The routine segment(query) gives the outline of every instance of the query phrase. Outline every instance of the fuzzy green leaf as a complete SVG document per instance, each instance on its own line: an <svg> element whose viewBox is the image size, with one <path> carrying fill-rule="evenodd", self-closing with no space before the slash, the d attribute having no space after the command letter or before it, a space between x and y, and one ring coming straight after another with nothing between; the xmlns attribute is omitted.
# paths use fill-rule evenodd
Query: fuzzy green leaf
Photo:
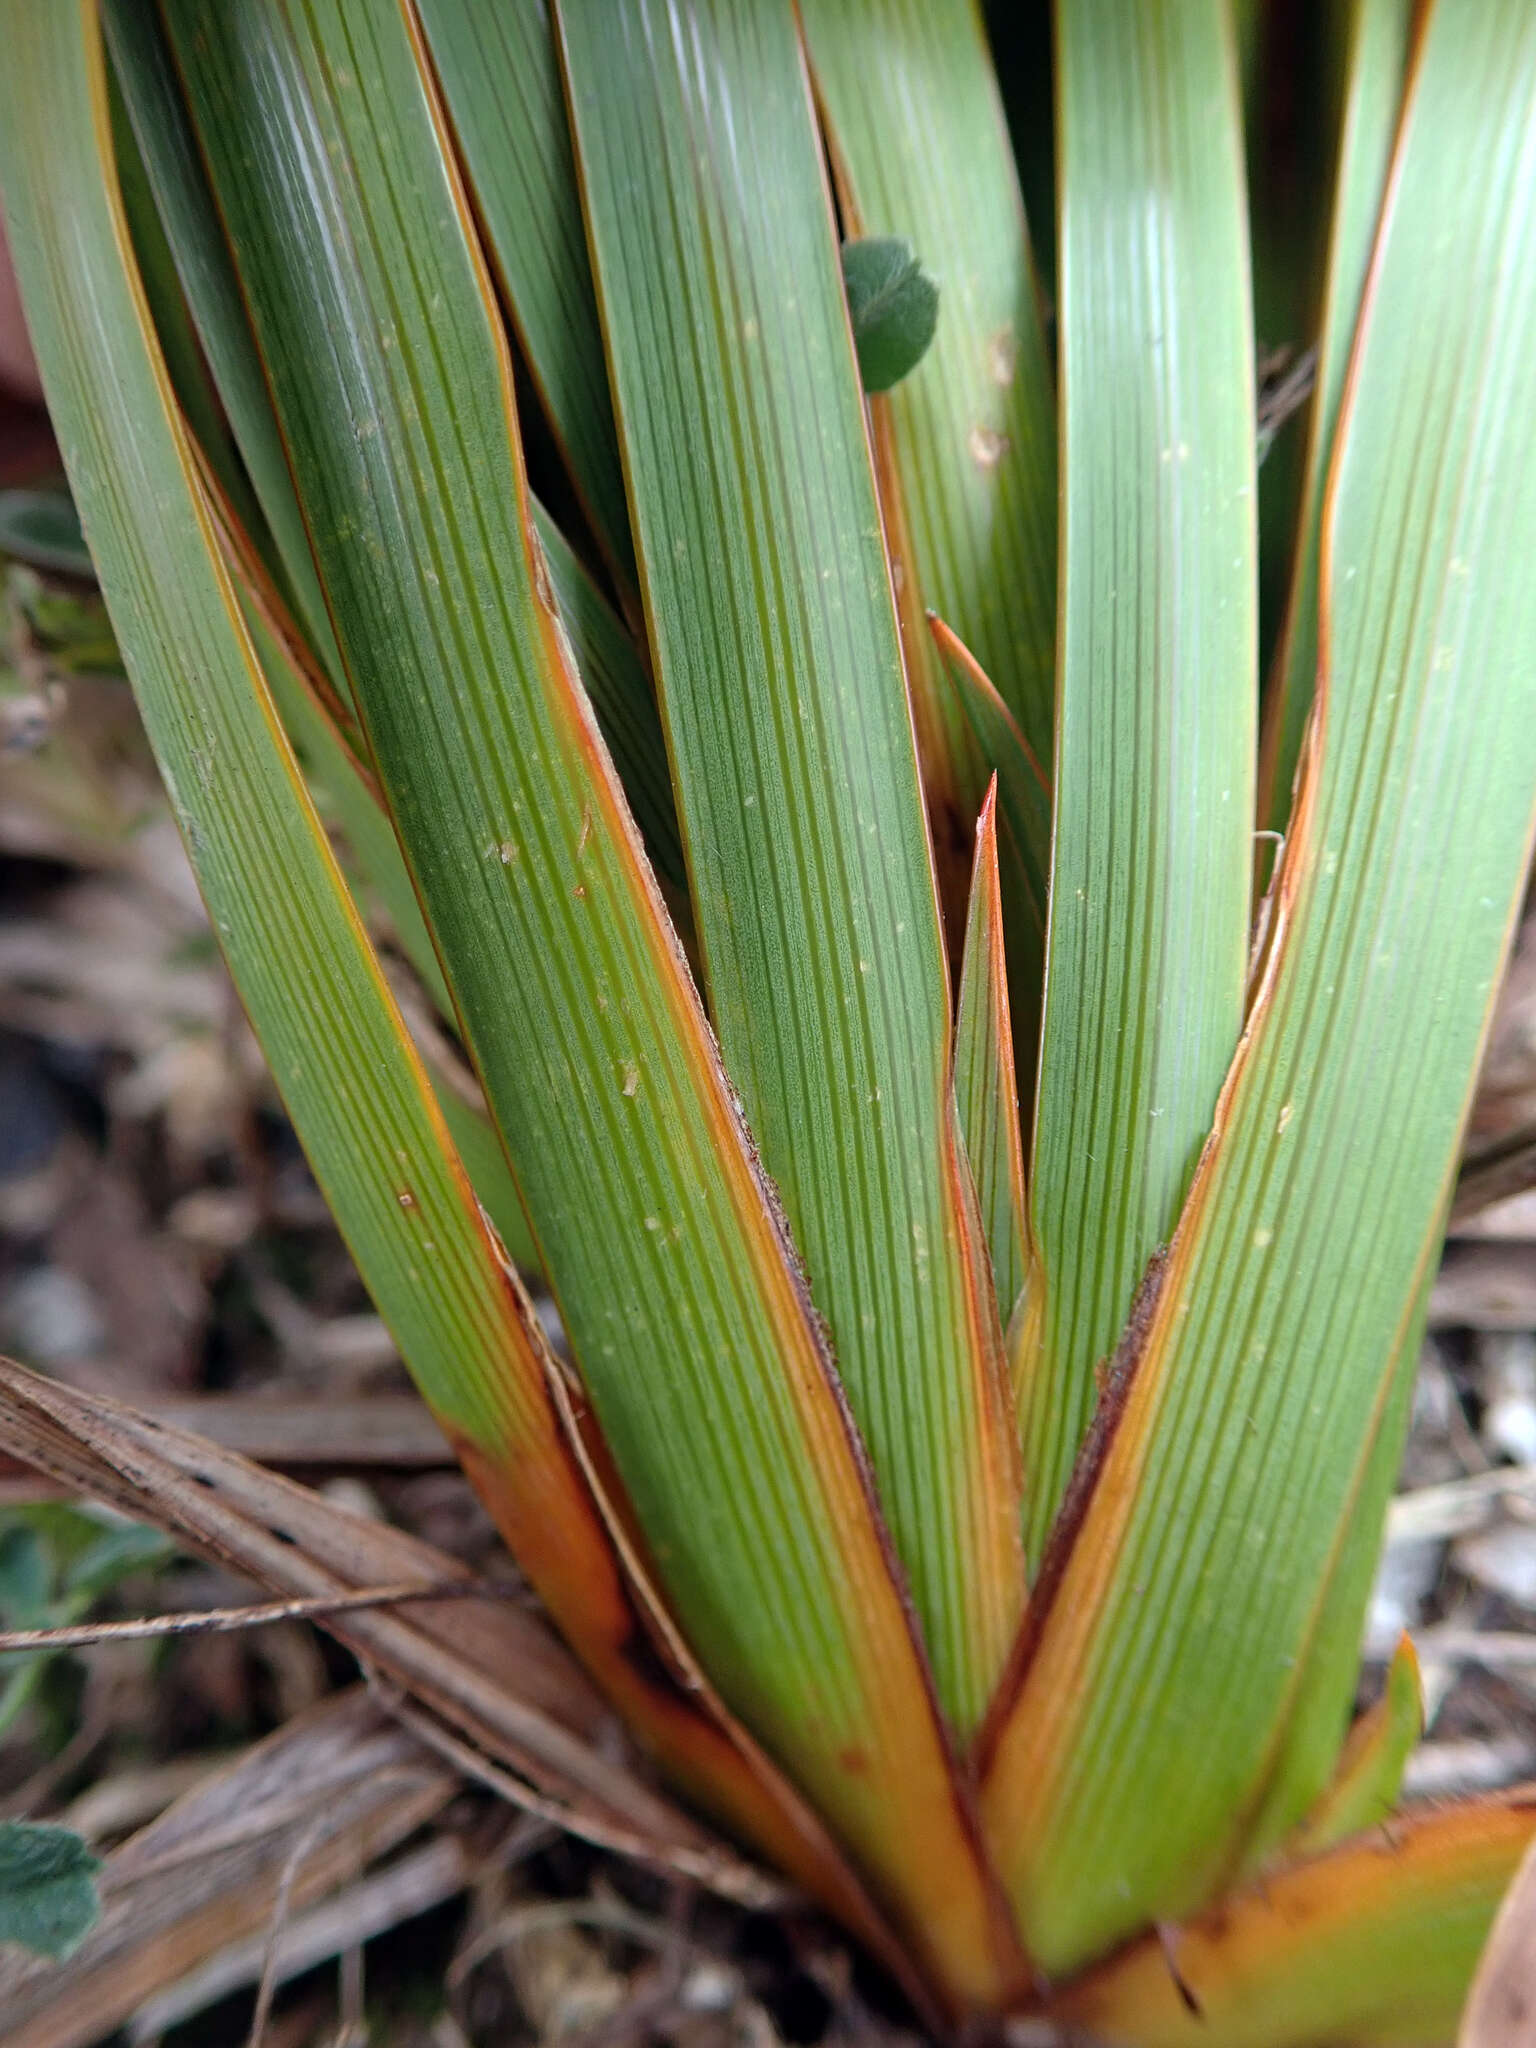
<svg viewBox="0 0 1536 2048"><path fill-rule="evenodd" d="M933 340L939 314L939 287L914 254L910 243L899 237L870 237L844 242L841 253L844 284L863 389L870 393L884 393L906 378L922 359Z"/></svg>
<svg viewBox="0 0 1536 2048"><path fill-rule="evenodd" d="M101 1909L94 1879L102 1864L79 1837L65 1828L10 1821L0 1823L0 1943L12 1942L57 1962L73 1954L96 1923Z"/></svg>

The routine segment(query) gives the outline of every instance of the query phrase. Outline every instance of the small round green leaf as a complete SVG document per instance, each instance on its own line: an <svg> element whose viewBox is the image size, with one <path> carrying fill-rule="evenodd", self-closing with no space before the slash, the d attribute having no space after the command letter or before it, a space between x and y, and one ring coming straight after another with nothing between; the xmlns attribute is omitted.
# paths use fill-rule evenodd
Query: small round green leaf
<svg viewBox="0 0 1536 2048"><path fill-rule="evenodd" d="M844 242L842 252L844 281L862 382L867 393L884 392L906 377L919 362L932 341L937 323L939 292L936 280L921 266L909 242L899 237L875 237Z"/></svg>
<svg viewBox="0 0 1536 2048"><path fill-rule="evenodd" d="M35 1953L59 1960L70 1954L93 1928L100 1911L95 1879L101 1863L78 1836L64 1828L16 1822L0 1823L0 1943L13 1942Z"/></svg>

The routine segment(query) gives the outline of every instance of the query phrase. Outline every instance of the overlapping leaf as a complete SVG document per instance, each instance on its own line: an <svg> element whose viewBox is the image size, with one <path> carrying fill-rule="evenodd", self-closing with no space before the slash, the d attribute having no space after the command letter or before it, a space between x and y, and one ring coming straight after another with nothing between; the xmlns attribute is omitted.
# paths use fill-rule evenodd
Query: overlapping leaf
<svg viewBox="0 0 1536 2048"><path fill-rule="evenodd" d="M1327 275L1317 347L1316 379L1302 493L1302 506L1286 615L1266 702L1259 779L1260 824L1282 834L1287 829L1307 718L1312 704L1318 656L1319 545L1325 488L1359 311L1399 119L1414 9L1410 0L1349 0L1344 96Z"/></svg>
<svg viewBox="0 0 1536 2048"><path fill-rule="evenodd" d="M1290 1853L1300 1856L1323 1852L1352 1835L1385 1821L1398 1802L1406 1764L1424 1729L1424 1703L1418 1661L1410 1638L1404 1635L1392 1657L1382 1695L1354 1724L1331 1783L1294 1837Z"/></svg>
<svg viewBox="0 0 1536 2048"><path fill-rule="evenodd" d="M1023 1602L1017 1463L1003 1390L1000 1332L978 1224L958 1151L951 1097L948 984L897 627L822 161L792 11L747 0L703 0L683 17L667 0L567 0L556 9L650 634L711 1004L725 1059L803 1254L914 1597L943 1705L962 1734L978 1720Z"/></svg>
<svg viewBox="0 0 1536 2048"><path fill-rule="evenodd" d="M1498 1798L1426 1812L1355 1839L1330 1854L1271 1875L1200 1920L1147 1935L1055 2002L1053 2016L1117 2048L1312 2048L1348 2041L1355 2048L1429 2048L1450 2038L1476 1959L1505 1888L1536 1831L1536 1801L1528 1787Z"/></svg>
<svg viewBox="0 0 1536 2048"><path fill-rule="evenodd" d="M125 255L121 218L113 214L99 111L104 84L93 27L83 13L15 19L3 166L8 215L57 423L113 617L216 930L318 1177L386 1321L524 1565L576 1647L670 1765L815 1885L848 1886L815 1823L741 1734L659 1675L605 1533L556 1421L539 1325L479 1213L278 727L217 550Z"/></svg>
<svg viewBox="0 0 1536 2048"><path fill-rule="evenodd" d="M1005 966L1015 1046L1015 1073L1022 1125L1028 1126L1034 1098L1047 918L1051 796L1045 774L1011 713L969 649L936 613L925 622L952 705L973 737L979 758L990 763L997 780L996 841L1001 883L1001 911L1005 935Z"/></svg>
<svg viewBox="0 0 1536 2048"><path fill-rule="evenodd" d="M1536 19L1518 1L1438 0L1424 33L1341 424L1322 542L1322 692L1313 761L1285 859L1268 968L1141 1341L1128 1398L1014 1707L1000 1720L986 1804L1027 1930L1048 1968L1066 1969L1144 1921L1196 1906L1249 1843L1256 1818L1277 1831L1311 1805L1332 1758L1322 1742L1276 1804L1276 1771L1308 1730L1295 1722L1323 1631L1346 1628L1332 1595L1342 1529L1370 1476L1405 1346L1436 1252L1470 1082L1528 857L1536 776L1536 593L1524 563L1536 541L1536 481L1513 424L1536 412Z"/></svg>
<svg viewBox="0 0 1536 2048"><path fill-rule="evenodd" d="M560 625L532 522L514 423L507 351L419 41L392 0L296 6L242 0L215 13L179 2L166 10L179 71L241 278L327 602L384 790L604 1436L675 1614L725 1696L841 1831L958 2002L994 1996L1004 1966L937 1720L818 1334Z"/></svg>
<svg viewBox="0 0 1536 2048"><path fill-rule="evenodd" d="M226 436L204 428L196 404L210 374L244 463L255 483L274 543L265 550L281 588L293 587L310 654L294 653L324 695L328 687L347 689L245 307L158 23L155 0L108 0L105 17L111 47L177 261L197 339L181 343L189 374L177 375L180 357L170 354L167 326L187 318L164 291L150 296L180 399L246 535L261 555L263 537L244 507L244 471L218 458ZM564 622L604 733L659 872L680 892L686 885L662 736L649 684L626 633L553 521L536 505L535 520ZM566 283L569 249L534 234L528 252L541 258L525 281L527 290L556 297L543 311L550 353L557 353L555 335L581 360L583 317L591 329L585 346L600 350L593 311L579 315L585 256L573 286ZM505 30L504 58L525 34L547 70L554 57L538 0L479 23L493 45ZM546 200L555 168L543 160L556 141L545 119L530 162L520 165ZM367 841L378 856L369 879L386 892L393 914L402 900L403 869L383 881L384 851L371 831ZM538 64L518 71L538 100ZM562 205L580 228L574 191ZM616 478L610 418L606 431Z"/></svg>
<svg viewBox="0 0 1536 2048"><path fill-rule="evenodd" d="M346 690L345 679L285 457L241 304L238 287L199 165L168 54L157 23L155 0L103 0L102 16L114 66L202 348L272 542L274 553L322 666L335 687Z"/></svg>
<svg viewBox="0 0 1536 2048"><path fill-rule="evenodd" d="M625 494L559 70L546 0L503 0L491 7L474 0L418 0L418 10L493 261L529 367L574 483L610 562L626 583L633 577Z"/></svg>
<svg viewBox="0 0 1536 2048"><path fill-rule="evenodd" d="M1149 1256L1170 1236L1239 1033L1246 961L1255 719L1254 468L1251 331L1235 61L1226 6L1197 0L1077 0L1058 9L1059 299L1063 512L1054 832L1045 1005L1029 1194L1043 1290L1039 1359L1022 1374L1030 1402L1020 1424L1032 1490L1028 1543L1038 1558L1095 1399L1095 1368L1113 1351Z"/></svg>
<svg viewBox="0 0 1536 2048"><path fill-rule="evenodd" d="M987 761L943 682L922 624L925 606L941 615L976 656L1047 770L1052 759L1055 685L1056 439L1054 399L1023 207L979 11L972 0L806 0L801 12L848 234L904 236L939 281L941 307L934 343L920 366L898 389L871 404L871 418L926 779L942 856L953 853L963 878ZM1049 856L1049 813L1027 852L1043 871Z"/></svg>

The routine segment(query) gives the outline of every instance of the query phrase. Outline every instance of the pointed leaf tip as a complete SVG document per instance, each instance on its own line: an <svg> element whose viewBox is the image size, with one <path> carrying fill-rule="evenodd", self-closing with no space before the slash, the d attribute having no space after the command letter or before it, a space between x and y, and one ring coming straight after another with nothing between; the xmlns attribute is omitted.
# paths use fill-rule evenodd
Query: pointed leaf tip
<svg viewBox="0 0 1536 2048"><path fill-rule="evenodd" d="M1292 1854L1315 1855L1386 1819L1398 1800L1406 1764L1424 1728L1424 1703L1419 1663L1412 1641L1405 1633L1394 1652L1382 1696L1353 1724L1330 1784L1291 1840Z"/></svg>
<svg viewBox="0 0 1536 2048"><path fill-rule="evenodd" d="M1006 1325L1025 1287L1029 1261L1022 1146L1007 984L997 837L998 777L992 774L977 822L974 864L961 973L954 1046L954 1093L964 1146L972 1170L990 1252L1000 1316Z"/></svg>

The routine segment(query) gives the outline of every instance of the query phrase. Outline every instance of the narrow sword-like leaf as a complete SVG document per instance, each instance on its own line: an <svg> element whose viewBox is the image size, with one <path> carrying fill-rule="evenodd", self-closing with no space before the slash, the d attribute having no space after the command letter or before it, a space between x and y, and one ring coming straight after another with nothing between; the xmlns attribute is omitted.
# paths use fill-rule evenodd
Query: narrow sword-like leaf
<svg viewBox="0 0 1536 2048"><path fill-rule="evenodd" d="M1329 250L1299 525L1286 613L1266 699L1258 785L1259 824L1282 834L1287 829L1307 718L1312 705L1318 656L1318 604L1321 527L1325 487L1358 317L1401 110L1404 75L1414 14L1413 0L1349 0L1345 90Z"/></svg>
<svg viewBox="0 0 1536 2048"><path fill-rule="evenodd" d="M649 628L711 1004L725 1060L801 1248L910 1584L944 1708L962 1735L978 1721L1023 1603L1017 1458L1003 1384L1001 1332L960 1156L951 1093L948 983L900 647L828 194L792 8L746 0L706 0L684 11L669 0L570 0L556 9Z"/></svg>
<svg viewBox="0 0 1536 2048"><path fill-rule="evenodd" d="M342 831L343 851L364 887L382 906L396 942L443 1020L452 1021L452 1006L435 951L377 784L331 719L308 655L277 595L263 579L248 542L233 526L229 508L210 487L210 506L223 554L267 687L321 817ZM537 1271L538 1255L502 1150L483 1107L461 1099L451 1080L429 1056L427 1061L437 1105L477 1200L489 1216L509 1257L524 1271Z"/></svg>
<svg viewBox="0 0 1536 2048"><path fill-rule="evenodd" d="M1030 1482L1029 1552L1038 1559L1094 1402L1095 1370L1114 1349L1148 1258L1171 1234L1240 1031L1247 946L1255 718L1254 447L1251 340L1239 114L1230 18L1221 0L1073 0L1057 10L1061 425L1064 474L1054 835L1044 1017L1029 1189L1042 1289L1041 1349L1021 1430Z"/></svg>
<svg viewBox="0 0 1536 2048"><path fill-rule="evenodd" d="M1400 1471L1411 1418L1434 1263L1432 1259L1421 1276L1418 1297L1403 1325L1396 1354L1382 1378L1382 1398L1361 1459L1353 1489L1337 1519L1333 1553L1318 1586L1310 1627L1298 1651L1283 1730L1273 1745L1262 1790L1253 1799L1225 1881L1232 1882L1263 1865L1278 1844L1289 1841L1298 1818L1326 1796L1325 1788L1340 1769L1358 1684L1363 1620L1381 1559L1384 1522Z"/></svg>
<svg viewBox="0 0 1536 2048"><path fill-rule="evenodd" d="M251 339L236 280L201 169L156 13L156 0L102 0L103 25L113 64L192 316L245 467L312 647L334 686L345 692L346 682L282 446Z"/></svg>
<svg viewBox="0 0 1536 2048"><path fill-rule="evenodd" d="M1360 1495L1435 1256L1466 1106L1529 854L1536 775L1536 475L1511 424L1536 414L1536 18L1520 0L1438 0L1424 32L1339 435L1324 531L1322 682L1313 758L1283 865L1269 962L1209 1145L1138 1345L1128 1396L1016 1700L999 1711L985 1805L1023 1919L1048 1969L1071 1967L1147 1920L1196 1907L1241 1850L1273 1781L1332 1590L1343 1519ZM1291 1774L1292 1813L1268 1812L1274 1829L1300 1818L1322 1786Z"/></svg>
<svg viewBox="0 0 1536 2048"><path fill-rule="evenodd" d="M534 502L534 522L563 622L574 649L577 666L656 870L685 904L688 887L664 739L652 689L634 645L618 617L542 506Z"/></svg>
<svg viewBox="0 0 1536 2048"><path fill-rule="evenodd" d="M1297 1858L1323 1853L1348 1837L1385 1821L1397 1803L1407 1762L1424 1729L1424 1703L1418 1660L1409 1636L1403 1635L1389 1665L1383 1694L1353 1725L1333 1779L1292 1839L1288 1853Z"/></svg>
<svg viewBox="0 0 1536 2048"><path fill-rule="evenodd" d="M629 583L634 573L624 487L560 77L546 0L417 0L419 13L494 263L529 367L579 496L611 565Z"/></svg>
<svg viewBox="0 0 1536 2048"><path fill-rule="evenodd" d="M237 0L215 12L177 0L166 9L179 70L239 269L312 542L374 758L587 1390L673 1612L728 1703L810 1794L903 1920L921 1960L958 2003L995 1996L1001 1968L986 1889L850 1429L805 1295L569 652L531 522L503 333L419 37L395 0Z"/></svg>
<svg viewBox="0 0 1536 2048"><path fill-rule="evenodd" d="M925 607L940 614L972 651L1017 720L1039 762L1051 762L1054 724L1057 488L1054 397L1024 211L979 9L972 0L802 0L802 16L847 234L905 237L940 283L938 328L927 357L897 390L872 402L870 413L920 747L941 859L952 855L962 883L986 776L967 725L939 676L924 625ZM1049 858L1049 812L1029 852L1043 870Z"/></svg>
<svg viewBox="0 0 1536 2048"><path fill-rule="evenodd" d="M1494 1798L1401 1817L1317 1859L1287 1867L1218 1905L1206 1918L1144 1937L1052 2003L1052 2016L1115 2048L1303 2048L1436 2048L1451 2037L1478 1955L1504 1890L1536 1832L1536 1791L1527 1788Z"/></svg>
<svg viewBox="0 0 1536 2048"><path fill-rule="evenodd" d="M346 689L260 362L227 248L151 0L108 0L105 16L112 53L151 167L151 183L167 226L203 349L273 535L287 583L297 592L306 638L324 674ZM621 624L541 505L534 512L558 601L595 709L660 872L680 892L686 887L662 734L648 680ZM555 61L537 0L529 0L525 25L515 7L503 23L508 35L536 29L543 39L545 68ZM239 511L242 479L220 464L218 477ZM575 227L582 278L587 277L574 192L565 203ZM556 290L563 293L568 250L545 252L563 268ZM600 343L592 310L590 343L601 371ZM484 17L483 31L494 40L499 15ZM560 327L553 325L544 346L556 354ZM211 456L217 447L207 434L199 436ZM611 455L622 510L616 448ZM186 404L190 387L179 377L177 386ZM552 130L534 152L554 146ZM614 538L627 548L621 524ZM563 143L569 182L569 143Z"/></svg>
<svg viewBox="0 0 1536 2048"><path fill-rule="evenodd" d="M183 292L180 277L116 73L109 69L109 102L119 189L142 286L171 382L193 440L200 446L242 526L259 541L267 568L281 579L281 566L230 431Z"/></svg>
<svg viewBox="0 0 1536 2048"><path fill-rule="evenodd" d="M54 418L117 633L214 926L312 1164L376 1301L446 1431L460 1448L515 1552L577 1649L671 1767L882 1941L877 1923L814 1820L741 1733L711 1718L706 1691L684 1696L658 1669L550 1400L553 1369L535 1314L478 1212L267 695L208 517L115 208L100 39L91 6L32 11L20 0L4 16L11 62L0 85L0 167L9 226Z"/></svg>
<svg viewBox="0 0 1536 2048"><path fill-rule="evenodd" d="M1015 1047L1015 1069L1022 1125L1028 1123L1034 1100L1047 914L1051 799L1045 776L1013 716L971 652L941 619L930 613L927 624L953 704L971 734L978 756L997 778L998 844L1010 1009Z"/></svg>
<svg viewBox="0 0 1536 2048"><path fill-rule="evenodd" d="M1024 1287L1029 1263L1021 1136L1009 1014L997 850L996 781L994 777L977 822L974 867L960 981L955 1036L954 1087L961 1128L987 1234L1000 1313L1006 1326Z"/></svg>

